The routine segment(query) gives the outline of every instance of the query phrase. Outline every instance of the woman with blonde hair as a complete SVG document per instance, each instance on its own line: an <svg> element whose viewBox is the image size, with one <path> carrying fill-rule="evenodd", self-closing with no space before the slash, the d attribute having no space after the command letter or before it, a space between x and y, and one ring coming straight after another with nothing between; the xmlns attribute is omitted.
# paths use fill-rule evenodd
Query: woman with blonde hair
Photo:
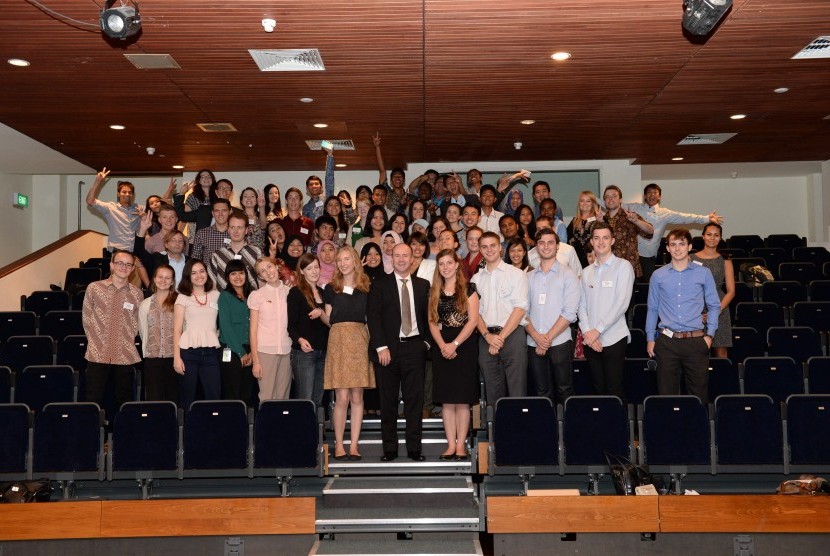
<svg viewBox="0 0 830 556"><path fill-rule="evenodd" d="M448 447L440 456L441 460L466 460L469 456L465 444L470 424L470 407L479 401L478 347L476 328L479 312L479 299L475 285L465 279L460 259L453 249L444 249L438 253L436 269L431 287L428 308L429 328L433 341L433 403L442 405L442 416Z"/></svg>
<svg viewBox="0 0 830 556"><path fill-rule="evenodd" d="M593 192L585 190L580 193L577 206L576 214L568 226L567 231L568 243L573 246L583 268L588 265L586 253L586 247L590 242L593 228L596 223L603 220L603 214L596 196Z"/></svg>
<svg viewBox="0 0 830 556"><path fill-rule="evenodd" d="M363 390L367 388L375 388L375 376L373 367L368 358L369 335L366 323L366 305L371 282L364 272L358 255L354 248L345 245L338 250L335 261L336 267L332 281L326 285L323 294L326 315L331 327L328 340L324 374L324 389L335 389L335 402L332 418L335 435L334 459L358 461L362 459L358 445L364 409ZM349 405L351 409L350 446L347 454L344 443L345 426Z"/></svg>

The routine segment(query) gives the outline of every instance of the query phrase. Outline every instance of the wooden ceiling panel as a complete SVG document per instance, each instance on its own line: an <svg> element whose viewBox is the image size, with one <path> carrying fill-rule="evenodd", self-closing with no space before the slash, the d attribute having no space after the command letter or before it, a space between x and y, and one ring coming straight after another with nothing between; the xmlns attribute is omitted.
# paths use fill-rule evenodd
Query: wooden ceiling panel
<svg viewBox="0 0 830 556"><path fill-rule="evenodd" d="M645 163L666 163L673 155L697 162L828 159L830 155L827 115L830 111L830 60L791 60L792 55L818 36L830 33L830 11L825 0L736 0L730 13L708 40L691 40L681 32L681 0L480 0L472 3L455 0L293 0L282 2L259 0L139 0L144 29L136 41L106 41L97 29L99 3L89 0L40 0L43 4L80 23L47 14L25 0L0 0L0 52L32 62L29 68L0 67L0 121L92 167L113 166L127 173L167 173L175 163L220 170L319 169L321 153L308 150L305 139L354 139L356 151L337 154L354 169L375 167L371 136L379 131L388 167L409 162L490 160L626 158ZM327 70L320 72L260 72L248 53L248 49L318 48ZM126 53L169 53L182 67L178 70L138 70L122 55ZM738 136L718 147L677 147L676 142L689 133L739 132ZM196 129L196 122L232 122L238 133L208 134ZM277 19L277 31L266 34L259 23L264 16ZM573 53L569 62L554 62L549 54L562 49ZM327 131L308 127L313 122L332 122ZM121 122L128 129L116 133L107 126ZM728 115L741 112L749 117L736 123ZM786 95L772 93L775 87L789 87ZM155 146L157 155L147 156L145 146ZM519 124L522 119L537 120L533 127ZM301 96L315 98L313 104L300 103ZM524 142L521 152L512 148L515 141Z"/></svg>

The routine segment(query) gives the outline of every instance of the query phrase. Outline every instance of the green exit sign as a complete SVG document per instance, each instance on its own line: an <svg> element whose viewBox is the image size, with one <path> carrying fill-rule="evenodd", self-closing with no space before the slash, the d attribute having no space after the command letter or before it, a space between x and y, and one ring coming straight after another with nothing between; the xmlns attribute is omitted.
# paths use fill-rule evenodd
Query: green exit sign
<svg viewBox="0 0 830 556"><path fill-rule="evenodd" d="M13 194L13 206L20 208L27 208L29 205L29 197L26 195L18 193Z"/></svg>

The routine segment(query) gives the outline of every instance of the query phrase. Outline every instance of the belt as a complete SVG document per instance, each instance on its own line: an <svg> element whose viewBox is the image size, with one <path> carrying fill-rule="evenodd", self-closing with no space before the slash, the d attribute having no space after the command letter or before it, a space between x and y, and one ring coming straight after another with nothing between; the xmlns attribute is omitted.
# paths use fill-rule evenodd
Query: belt
<svg viewBox="0 0 830 556"><path fill-rule="evenodd" d="M672 339L685 339L703 337L705 334L704 330L694 330L690 331L686 331L682 332L672 331Z"/></svg>
<svg viewBox="0 0 830 556"><path fill-rule="evenodd" d="M416 340L421 339L421 335L420 334L416 335L407 337L399 337L399 342L403 343Z"/></svg>
<svg viewBox="0 0 830 556"><path fill-rule="evenodd" d="M500 333L503 329L503 327L501 326L489 326L491 327L487 327L488 334L489 333L496 334Z"/></svg>

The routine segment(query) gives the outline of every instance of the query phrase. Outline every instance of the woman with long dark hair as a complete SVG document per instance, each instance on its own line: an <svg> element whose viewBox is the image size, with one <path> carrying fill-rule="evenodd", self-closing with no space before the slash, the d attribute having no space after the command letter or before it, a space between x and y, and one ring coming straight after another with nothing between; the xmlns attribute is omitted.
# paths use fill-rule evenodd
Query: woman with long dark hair
<svg viewBox="0 0 830 556"><path fill-rule="evenodd" d="M212 217L211 205L216 187L216 179L214 173L208 169L202 169L197 172L193 181L183 183L180 193L176 194L173 199L179 221L187 224L187 237L192 245L197 230L211 225Z"/></svg>
<svg viewBox="0 0 830 556"><path fill-rule="evenodd" d="M247 268L241 260L232 260L227 263L224 273L227 285L224 291L220 292L218 303L219 307L218 318L220 333L220 339L223 349L220 369L223 399L237 399L250 404L253 394L255 382L252 375L252 357L250 351L249 329L250 313L246 302L253 289L247 279Z"/></svg>
<svg viewBox="0 0 830 556"><path fill-rule="evenodd" d="M281 204L281 199L279 187L272 183L265 186L263 193L265 203L264 208L264 214L267 222L283 219L285 215L285 212Z"/></svg>
<svg viewBox="0 0 830 556"><path fill-rule="evenodd" d="M712 350L715 357L726 358L728 348L732 346L732 334L731 319L728 308L735 295L735 283L733 265L732 261L722 256L718 249L722 239L722 226L713 222L704 226L702 233L704 241L704 248L691 255L691 260L697 262L710 269L714 278L720 300L721 310L717 330L712 341Z"/></svg>
<svg viewBox="0 0 830 556"><path fill-rule="evenodd" d="M388 219L387 214L384 208L378 205L374 205L368 209L366 220L363 226L363 236L355 245L355 250L360 252L365 244L369 242L380 244L381 237L383 233L387 228L388 224Z"/></svg>
<svg viewBox="0 0 830 556"><path fill-rule="evenodd" d="M205 399L221 399L221 385L219 363L220 344L217 324L219 292L214 289L214 285L203 262L199 260L191 259L186 263L178 290L180 294L174 304L173 343L174 370L179 374L179 387L181 406L187 409L196 398L197 386L201 383Z"/></svg>

